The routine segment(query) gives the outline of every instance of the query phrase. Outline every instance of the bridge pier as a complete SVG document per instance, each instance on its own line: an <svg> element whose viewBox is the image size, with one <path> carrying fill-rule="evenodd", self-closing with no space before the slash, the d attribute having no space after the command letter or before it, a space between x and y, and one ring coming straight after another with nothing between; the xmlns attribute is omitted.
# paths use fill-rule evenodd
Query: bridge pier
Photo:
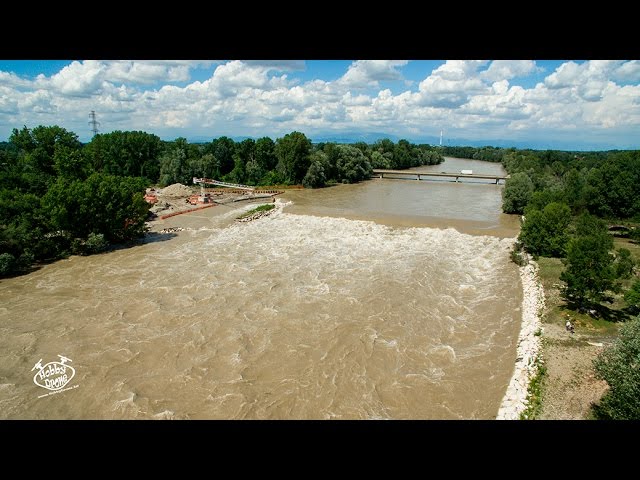
<svg viewBox="0 0 640 480"><path fill-rule="evenodd" d="M382 169L373 169L373 175L381 179L384 178L385 173L391 174L393 176L403 176L406 178L411 176L415 176L417 181L421 181L422 177L426 177L427 181L431 177L444 177L453 178L456 183L460 183L464 178L477 179L484 179L494 181L496 185L500 184L500 180L506 180L511 177L507 176L488 174L462 174L453 172L449 173L445 172L415 172L394 170Z"/></svg>

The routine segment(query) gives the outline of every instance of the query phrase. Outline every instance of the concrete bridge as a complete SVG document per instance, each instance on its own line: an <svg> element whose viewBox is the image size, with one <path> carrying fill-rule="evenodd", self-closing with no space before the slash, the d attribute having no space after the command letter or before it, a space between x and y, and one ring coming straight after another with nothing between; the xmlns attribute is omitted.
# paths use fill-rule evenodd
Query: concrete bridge
<svg viewBox="0 0 640 480"><path fill-rule="evenodd" d="M500 180L506 181L509 177L509 175L505 176L500 175L482 174L469 174L457 173L435 172L421 172L402 170L373 169L373 174L378 176L383 179L385 175L396 177L416 177L415 180L422 180L422 177L442 177L455 178L455 182L459 182L462 179L483 179L494 180L495 184L499 184Z"/></svg>

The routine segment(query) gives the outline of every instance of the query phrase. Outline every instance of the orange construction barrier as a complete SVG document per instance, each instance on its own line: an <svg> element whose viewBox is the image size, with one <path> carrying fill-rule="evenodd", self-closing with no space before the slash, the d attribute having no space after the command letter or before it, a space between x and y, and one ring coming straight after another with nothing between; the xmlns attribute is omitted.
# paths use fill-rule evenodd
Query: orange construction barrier
<svg viewBox="0 0 640 480"><path fill-rule="evenodd" d="M164 219L172 217L178 215L188 213L195 211L213 207L217 204L206 204L208 205L204 205L192 209L175 212L160 216L160 219Z"/></svg>

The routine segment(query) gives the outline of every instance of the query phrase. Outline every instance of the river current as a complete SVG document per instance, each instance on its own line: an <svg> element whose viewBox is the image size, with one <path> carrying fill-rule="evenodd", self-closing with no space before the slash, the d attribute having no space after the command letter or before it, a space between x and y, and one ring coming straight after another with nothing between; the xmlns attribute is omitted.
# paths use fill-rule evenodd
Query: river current
<svg viewBox="0 0 640 480"><path fill-rule="evenodd" d="M517 267L509 261L509 250L517 229L517 219L500 213L501 185L383 179L314 190L290 191L277 200L285 206L272 215L250 223L234 223L234 217L256 205L220 206L163 220L154 230L177 225L187 229L176 234L153 234L144 244L99 255L61 260L22 277L0 280L0 418L122 419L126 418L241 419L494 419L514 367L522 294ZM58 361L61 354L76 371L66 390L44 396L50 391L34 384L34 364ZM499 164L447 158L446 163L416 170L453 171L472 168L477 173L505 173Z"/></svg>

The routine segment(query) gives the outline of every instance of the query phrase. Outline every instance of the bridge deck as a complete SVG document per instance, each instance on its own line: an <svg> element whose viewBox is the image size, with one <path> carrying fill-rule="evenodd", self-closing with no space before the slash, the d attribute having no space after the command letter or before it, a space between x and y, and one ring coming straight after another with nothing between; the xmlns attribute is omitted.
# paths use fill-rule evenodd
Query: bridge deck
<svg viewBox="0 0 640 480"><path fill-rule="evenodd" d="M436 172L426 172L399 170L373 169L373 174L378 175L383 179L385 174L389 175L412 176L417 177L417 180L421 180L421 177L426 176L455 178L456 182L460 179L466 178L475 179L482 179L495 180L497 184L501 180L508 180L509 176L486 174L466 174L458 173Z"/></svg>

